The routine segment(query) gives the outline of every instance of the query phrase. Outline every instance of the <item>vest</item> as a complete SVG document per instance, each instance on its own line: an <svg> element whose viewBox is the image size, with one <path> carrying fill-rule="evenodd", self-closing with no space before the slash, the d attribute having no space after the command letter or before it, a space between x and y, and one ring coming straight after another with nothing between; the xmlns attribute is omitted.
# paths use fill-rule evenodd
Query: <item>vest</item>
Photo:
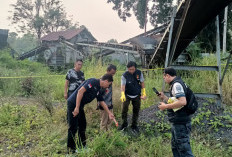
<svg viewBox="0 0 232 157"><path fill-rule="evenodd" d="M182 108L179 110L175 112L171 109L169 109L167 110L168 116L170 122L176 124L183 124L187 123L191 121L191 119L189 115L189 114L186 113L185 108L184 106L183 108ZM169 91L171 97L173 96L172 93L172 86L175 85L173 84L177 82L181 82L181 84L185 84L184 83L181 79L180 77L176 77L170 84L170 88L171 87ZM186 92L186 87L182 87L184 88L184 92ZM186 96L186 93L185 94Z"/></svg>
<svg viewBox="0 0 232 157"><path fill-rule="evenodd" d="M126 79L125 94L134 96L137 95L141 95L141 85L140 83L141 71L136 69L136 71L132 74L130 74L127 70L123 75L125 78Z"/></svg>

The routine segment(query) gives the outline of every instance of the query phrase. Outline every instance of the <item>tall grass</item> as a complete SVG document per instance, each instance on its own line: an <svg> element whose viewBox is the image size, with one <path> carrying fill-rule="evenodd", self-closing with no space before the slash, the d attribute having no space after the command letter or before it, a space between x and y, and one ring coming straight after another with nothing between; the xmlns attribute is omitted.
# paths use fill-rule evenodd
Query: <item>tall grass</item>
<svg viewBox="0 0 232 157"><path fill-rule="evenodd" d="M1 141L0 150L0 156L64 156L66 153L66 145L67 129L65 105L61 103L54 109L53 116L50 116L49 113L38 104L29 103L24 105L15 105L16 103L6 99L5 103L0 106L0 137ZM99 115L91 105L87 108L86 107L88 124L87 131L88 140L87 143L90 150L86 152L84 151L71 156L88 157L133 157L154 157L152 156L161 157L170 157L172 156L169 136L158 135L160 136L142 134L139 136L129 136L118 131L112 125L112 129L108 132L101 132L99 128ZM191 144L195 157L210 157L221 156L230 157L229 150L226 150L219 145L213 145L207 137L203 137L204 140L195 138L191 138Z"/></svg>
<svg viewBox="0 0 232 157"><path fill-rule="evenodd" d="M0 77L28 76L30 78L12 78L4 79L0 78L0 94L6 96L37 96L43 93L45 98L47 94L49 99L49 100L58 101L64 100L63 97L64 85L66 70L58 76L50 76L51 73L47 67L45 67L41 64L28 61L17 61L10 56L6 50L0 53ZM218 79L217 72L201 71L178 71L178 75L180 75L183 79L191 88L194 92L205 93L218 93L218 86L217 81ZM143 109L155 103L157 103L158 99L152 90L152 87L156 87L160 91L163 83L162 74L163 69L159 68L155 70L149 70L144 72L145 80L145 84L147 92L148 98L147 100L143 101ZM109 63L103 63L99 60L92 59L94 60L87 60L84 62L82 70L84 71L86 79L93 77L99 78L106 73L106 68ZM232 84L230 83L232 78L231 67L226 74L223 83L222 89L223 93L223 97L224 103L228 105L232 104L232 97L231 99L232 91ZM207 65L216 66L216 58L213 54L208 57L196 59L190 64L195 65ZM116 65L118 70L114 78L114 83L115 89L120 90L120 84L121 76L127 67L116 62L112 64ZM29 76L43 76L44 77L31 77ZM168 86L166 84L166 91L168 90ZM222 72L224 69L222 67Z"/></svg>

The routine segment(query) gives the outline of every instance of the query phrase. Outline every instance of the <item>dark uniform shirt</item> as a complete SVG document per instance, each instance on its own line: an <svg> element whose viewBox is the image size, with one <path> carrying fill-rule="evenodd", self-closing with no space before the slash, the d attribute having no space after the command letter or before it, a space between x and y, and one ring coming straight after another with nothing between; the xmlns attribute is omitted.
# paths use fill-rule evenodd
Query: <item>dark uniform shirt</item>
<svg viewBox="0 0 232 157"><path fill-rule="evenodd" d="M121 80L121 85L125 85L125 94L131 98L134 98L141 94L141 82L144 82L144 78L142 72L140 70L136 69L136 71L132 74L131 74L127 71L122 75Z"/></svg>
<svg viewBox="0 0 232 157"><path fill-rule="evenodd" d="M104 101L108 107L109 109L113 109L112 98L112 83L108 88L104 89L102 88L100 91L103 97ZM101 106L99 102L98 101L99 108L102 110L104 110L102 106Z"/></svg>
<svg viewBox="0 0 232 157"><path fill-rule="evenodd" d="M67 72L66 79L67 81L68 79L69 83L68 91L72 92L76 90L81 84L84 80L85 81L84 73L81 71L75 71L75 69L71 69Z"/></svg>
<svg viewBox="0 0 232 157"><path fill-rule="evenodd" d="M90 103L93 99L97 98L97 101L104 101L104 100L101 93L100 92L101 87L100 86L100 81L99 79L91 78L87 80L82 83L73 93L68 99L68 103L75 104L76 104L76 100L78 91L81 87L84 87L86 90L83 95L80 105L80 107L84 107L85 104Z"/></svg>
<svg viewBox="0 0 232 157"><path fill-rule="evenodd" d="M171 123L178 124L185 124L190 122L191 121L191 117L186 113L185 108L186 107L184 107L179 110L175 112L174 113L173 109L168 109L168 114L169 120ZM182 97L186 97L186 95L184 89L184 87L178 82L183 82L180 77L177 77L170 83L171 87L169 92L170 94L170 96L178 98Z"/></svg>

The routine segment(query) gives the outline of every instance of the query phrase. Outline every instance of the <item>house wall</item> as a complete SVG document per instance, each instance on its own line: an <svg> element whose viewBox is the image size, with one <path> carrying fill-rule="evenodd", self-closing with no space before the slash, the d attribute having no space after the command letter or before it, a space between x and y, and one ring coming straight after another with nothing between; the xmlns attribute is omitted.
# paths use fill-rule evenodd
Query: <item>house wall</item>
<svg viewBox="0 0 232 157"><path fill-rule="evenodd" d="M67 45L61 44L57 41L50 41L52 42L43 41L43 44L47 44L49 48L49 50L45 51L44 54L46 60L48 65L51 66L64 66L65 64L74 63L76 59L82 59L83 57L82 53L79 51L81 51L86 55L88 55L90 52L88 48L80 49L76 48L78 49L76 51L69 48L66 46ZM72 43L80 42L84 42L88 41L90 42L95 41L95 40L88 31L85 30L83 31L68 41Z"/></svg>

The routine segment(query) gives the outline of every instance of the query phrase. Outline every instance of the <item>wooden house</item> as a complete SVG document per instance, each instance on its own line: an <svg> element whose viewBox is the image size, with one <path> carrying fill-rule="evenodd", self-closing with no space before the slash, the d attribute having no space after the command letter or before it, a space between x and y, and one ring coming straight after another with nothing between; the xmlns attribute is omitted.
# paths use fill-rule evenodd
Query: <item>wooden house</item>
<svg viewBox="0 0 232 157"><path fill-rule="evenodd" d="M39 40L41 40L41 44L42 46L46 46L47 48L44 52L44 57L46 62L48 66L63 66L69 63L74 63L74 61L78 58L82 58L89 52L87 47L86 50L80 49L82 50L78 50L78 47L74 48L67 45L60 41L68 41L69 43L73 43L73 45L78 42L87 42L85 41L91 42L96 41L96 40L90 32L85 28L80 28L78 29L72 29L64 31L54 32L52 32L44 36Z"/></svg>

